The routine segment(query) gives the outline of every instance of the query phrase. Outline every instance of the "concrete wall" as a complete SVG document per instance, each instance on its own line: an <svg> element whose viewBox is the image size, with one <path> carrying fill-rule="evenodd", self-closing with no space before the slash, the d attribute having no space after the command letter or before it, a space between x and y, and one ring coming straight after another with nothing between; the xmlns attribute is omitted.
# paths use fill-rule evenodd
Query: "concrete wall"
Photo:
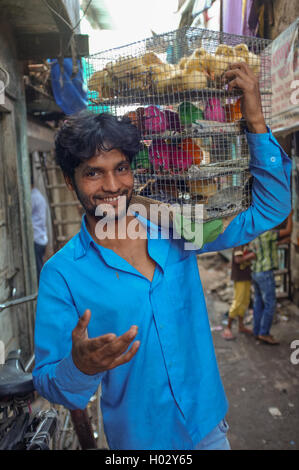
<svg viewBox="0 0 299 470"><path fill-rule="evenodd" d="M6 302L14 292L16 299L36 292L36 274L31 221L30 171L27 147L27 122L22 65L17 59L16 48L13 32L8 23L0 20L0 65L8 71L10 78L10 82L0 106L0 160L2 177L0 183L0 217L1 221L0 234L0 303ZM24 304L20 306L6 309L0 312L0 340L5 343L6 353L13 348L21 347L26 360L32 351L32 333L34 305Z"/></svg>

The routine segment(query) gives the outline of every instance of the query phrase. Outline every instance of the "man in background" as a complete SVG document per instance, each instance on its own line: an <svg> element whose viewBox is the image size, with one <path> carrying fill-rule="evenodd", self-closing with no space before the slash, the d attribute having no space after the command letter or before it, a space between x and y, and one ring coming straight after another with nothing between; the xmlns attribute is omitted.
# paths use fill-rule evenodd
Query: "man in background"
<svg viewBox="0 0 299 470"><path fill-rule="evenodd" d="M278 266L278 250L277 246L280 240L284 240L291 233L292 225L291 213L287 219L286 227L282 229L276 229L265 232L255 239L252 243L253 254L252 255L253 262L252 267L252 280L255 294L254 303L254 323L253 334L260 340L271 345L276 345L280 343L269 333L271 328L276 307L276 297L274 271Z"/></svg>
<svg viewBox="0 0 299 470"><path fill-rule="evenodd" d="M37 275L38 283L39 281L40 274L44 261L44 257L48 240L46 223L47 211L47 204L45 198L37 188L35 188L32 183L31 197L32 207L32 222L34 238L34 245L36 261Z"/></svg>
<svg viewBox="0 0 299 470"><path fill-rule="evenodd" d="M238 328L240 333L252 334L251 330L245 327L244 322L244 316L250 304L251 284L251 266L250 268L251 261L247 259L250 252L247 245L245 245L233 249L231 278L234 283L234 298L228 314L228 324L222 333L222 337L227 340L235 339L235 337L232 333L232 326L234 318L238 318Z"/></svg>

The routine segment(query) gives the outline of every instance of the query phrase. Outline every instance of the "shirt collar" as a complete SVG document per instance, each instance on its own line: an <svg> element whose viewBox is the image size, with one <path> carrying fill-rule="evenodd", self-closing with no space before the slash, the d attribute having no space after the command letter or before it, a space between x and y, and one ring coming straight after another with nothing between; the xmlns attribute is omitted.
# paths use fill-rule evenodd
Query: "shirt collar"
<svg viewBox="0 0 299 470"><path fill-rule="evenodd" d="M93 240L87 229L86 224L86 217L85 213L82 217L81 228L76 241L75 252L75 260L85 255L89 247L91 242L93 242Z"/></svg>
<svg viewBox="0 0 299 470"><path fill-rule="evenodd" d="M170 234L166 232L166 230L157 225L148 219L139 214L135 213L137 219L139 219L142 224L147 227L148 247L149 256L164 270L168 254L170 244L169 242ZM84 214L82 218L81 229L76 240L75 253L74 258L78 259L85 256L91 244L98 250L107 263L107 258L106 254L112 251L94 242L86 226L86 215ZM117 257L120 258L118 267L124 264L120 261L122 258L112 252L113 258Z"/></svg>

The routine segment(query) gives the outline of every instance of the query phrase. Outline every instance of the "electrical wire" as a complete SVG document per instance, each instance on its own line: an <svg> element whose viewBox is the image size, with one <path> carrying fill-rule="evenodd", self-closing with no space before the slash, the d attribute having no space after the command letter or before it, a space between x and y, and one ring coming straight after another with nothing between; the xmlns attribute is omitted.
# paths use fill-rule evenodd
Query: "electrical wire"
<svg viewBox="0 0 299 470"><path fill-rule="evenodd" d="M74 27L67 21L54 9L49 4L47 0L44 0L44 2L47 6L49 10L62 20L68 27L70 30L70 38L67 43L65 49L64 47L64 51L61 51L60 56L63 56L64 54L68 49L73 42L75 31L80 24L82 20L85 16L93 0L89 0L87 6L84 11L82 16L75 26Z"/></svg>
<svg viewBox="0 0 299 470"><path fill-rule="evenodd" d="M73 28L71 24L67 21L54 9L49 5L47 0L44 0L44 2L50 11L53 13L59 18L68 26L71 31L73 30Z"/></svg>
<svg viewBox="0 0 299 470"><path fill-rule="evenodd" d="M85 9L81 18L78 22L73 29L73 30L77 30L76 29L80 24L82 20L85 16L92 2L92 0L90 0Z"/></svg>
<svg viewBox="0 0 299 470"><path fill-rule="evenodd" d="M53 13L63 21L69 28L72 33L74 33L74 32L80 24L82 20L85 16L92 2L92 0L89 0L89 2L86 7L81 18L80 19L74 27L61 15L53 8L49 4L47 0L44 0L45 3L51 12Z"/></svg>

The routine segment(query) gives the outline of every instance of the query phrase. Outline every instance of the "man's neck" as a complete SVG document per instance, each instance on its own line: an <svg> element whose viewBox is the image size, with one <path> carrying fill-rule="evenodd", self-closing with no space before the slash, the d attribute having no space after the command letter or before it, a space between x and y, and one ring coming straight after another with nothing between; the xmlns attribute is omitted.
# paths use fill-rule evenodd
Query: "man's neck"
<svg viewBox="0 0 299 470"><path fill-rule="evenodd" d="M99 233L97 229L97 225L100 221L94 217L90 215L86 214L86 225L87 229L94 241L96 243L104 247L109 249L116 250L124 247L132 242L132 238L128 234L128 225L137 217L131 214L128 214L119 220L117 219L113 225L113 222L110 226L113 230L107 238L103 238L103 235L106 231L104 225L100 232L101 237L98 237ZM141 224L140 224L144 228L145 234L147 229Z"/></svg>

